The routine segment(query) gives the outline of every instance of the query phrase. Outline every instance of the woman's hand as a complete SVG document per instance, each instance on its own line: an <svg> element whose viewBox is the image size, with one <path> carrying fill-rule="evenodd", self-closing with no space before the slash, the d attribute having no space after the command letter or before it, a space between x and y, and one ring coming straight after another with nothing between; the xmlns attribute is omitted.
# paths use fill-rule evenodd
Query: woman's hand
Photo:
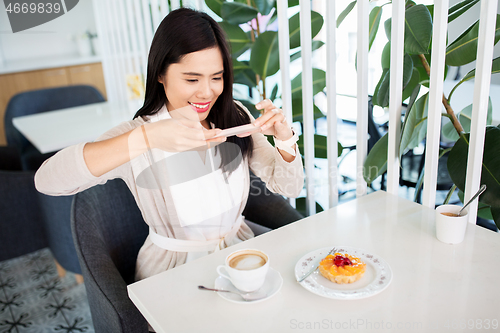
<svg viewBox="0 0 500 333"><path fill-rule="evenodd" d="M266 135L272 135L278 139L284 141L290 139L293 135L291 128L285 118L282 110L277 108L269 99L265 99L257 104L256 107L259 110L264 110L264 112L254 123L254 125L261 128L261 132Z"/></svg>
<svg viewBox="0 0 500 333"><path fill-rule="evenodd" d="M165 151L174 152L180 152L200 148L206 149L211 146L209 142L218 143L226 141L225 137L213 138L222 130L216 129L205 130L199 121L195 121L185 118L179 118L175 119L166 119L143 125L145 129L147 139L148 139L150 148L157 148Z"/></svg>

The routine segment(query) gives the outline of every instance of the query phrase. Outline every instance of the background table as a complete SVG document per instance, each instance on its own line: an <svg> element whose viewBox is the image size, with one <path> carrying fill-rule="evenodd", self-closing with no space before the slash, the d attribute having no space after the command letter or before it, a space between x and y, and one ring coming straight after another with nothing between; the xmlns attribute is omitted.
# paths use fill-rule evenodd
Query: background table
<svg viewBox="0 0 500 333"><path fill-rule="evenodd" d="M131 120L133 116L140 106L136 103L131 104L126 102L118 103L103 102L76 107L41 113L20 117L13 118L13 125L42 153L46 153L59 150L68 146L80 143L93 141L108 130L124 121Z"/></svg>
<svg viewBox="0 0 500 333"><path fill-rule="evenodd" d="M231 247L128 286L129 296L157 332L289 332L348 331L353 332L392 331L435 332L452 331L477 331L481 325L484 331L493 331L493 320L499 325L500 316L497 307L499 297L498 280L500 276L500 235L474 225L468 225L465 240L459 245L448 245L436 240L435 233L434 210L383 192L377 192L344 204ZM338 300L325 298L311 293L296 282L294 276L294 266L302 256L313 250L334 245L342 245L360 248L382 257L392 267L393 281L387 289L372 297L358 300ZM217 275L216 266L223 263L226 256L233 251L242 248L258 248L269 254L271 267L279 271L284 279L282 290L269 299L257 304L235 304L227 301L215 293L197 290L198 285L213 286ZM470 323L474 329L467 328Z"/></svg>

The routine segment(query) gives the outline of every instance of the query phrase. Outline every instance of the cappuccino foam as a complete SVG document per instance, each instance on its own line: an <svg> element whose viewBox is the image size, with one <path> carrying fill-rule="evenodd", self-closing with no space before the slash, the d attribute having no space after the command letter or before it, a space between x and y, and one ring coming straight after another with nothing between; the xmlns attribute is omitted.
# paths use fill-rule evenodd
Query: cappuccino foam
<svg viewBox="0 0 500 333"><path fill-rule="evenodd" d="M266 264L266 258L262 256L255 253L242 253L232 258L229 262L229 266L235 269L242 270L251 270L256 269Z"/></svg>

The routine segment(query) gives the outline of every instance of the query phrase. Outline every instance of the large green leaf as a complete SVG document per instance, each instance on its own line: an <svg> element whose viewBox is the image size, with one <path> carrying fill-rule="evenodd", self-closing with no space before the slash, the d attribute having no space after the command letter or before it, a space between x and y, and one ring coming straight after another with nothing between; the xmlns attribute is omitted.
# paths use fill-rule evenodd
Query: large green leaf
<svg viewBox="0 0 500 333"><path fill-rule="evenodd" d="M288 7L292 7L300 5L299 4L299 0L288 0Z"/></svg>
<svg viewBox="0 0 500 333"><path fill-rule="evenodd" d="M381 63L382 69L389 69L390 67L390 53L391 43L389 42L387 42L382 52L381 59Z"/></svg>
<svg viewBox="0 0 500 333"><path fill-rule="evenodd" d="M403 92L402 101L404 102L407 98L411 96L414 89L418 86L420 86L420 76L419 71L415 68L413 68L412 75L408 84L404 87Z"/></svg>
<svg viewBox="0 0 500 333"><path fill-rule="evenodd" d="M290 39L290 49L292 49L300 46L300 13L297 13L289 19ZM324 21L322 15L314 11L311 11L311 25L312 39L318 34L322 27Z"/></svg>
<svg viewBox="0 0 500 333"><path fill-rule="evenodd" d="M471 104L466 107L459 113L458 117L461 124L465 132L470 132L473 105ZM442 133L444 137L452 141L455 141L459 139L459 136L453 125L450 121L443 126ZM487 125L491 125L492 121L492 105L491 98L489 98L488 110L487 117Z"/></svg>
<svg viewBox="0 0 500 333"><path fill-rule="evenodd" d="M384 27L386 36L390 43L391 39L391 26L392 24L391 17L384 22Z"/></svg>
<svg viewBox="0 0 500 333"><path fill-rule="evenodd" d="M487 126L485 136L483 159L480 184L487 184L487 190L480 196L480 201L491 206L491 212L497 226L500 226L500 145L497 143L500 142L500 128L491 126ZM465 187L469 141L469 134L463 134L455 144L449 155L447 165L450 177L460 190L464 191Z"/></svg>
<svg viewBox="0 0 500 333"><path fill-rule="evenodd" d="M220 17L222 17L221 12L222 4L226 1L224 0L205 0L206 5L216 14Z"/></svg>
<svg viewBox="0 0 500 333"><path fill-rule="evenodd" d="M375 6L371 11L369 17L369 49L371 49L372 45L377 33L380 24L380 20L382 15L382 7L378 6Z"/></svg>
<svg viewBox="0 0 500 333"><path fill-rule="evenodd" d="M372 98L372 103L375 105L380 106L378 103L378 94L380 90L380 86L382 83L385 77L385 76L389 71L389 69L388 68L384 68L381 76L374 90Z"/></svg>
<svg viewBox="0 0 500 333"><path fill-rule="evenodd" d="M262 79L275 74L279 69L279 56L278 33L273 31L266 31L259 36L253 45L251 51L250 66L256 74L260 75Z"/></svg>
<svg viewBox="0 0 500 333"><path fill-rule="evenodd" d="M477 216L488 220L493 220L492 214L491 213L490 206L485 204L481 202L479 202L478 205L478 209ZM464 202L464 195L463 191L460 190L459 189L457 194L459 198L462 203Z"/></svg>
<svg viewBox="0 0 500 333"><path fill-rule="evenodd" d="M377 105L381 107L386 107L389 105L390 85L390 69L384 68L383 64L383 72L380 80L375 89L373 101L374 105ZM404 58L403 69L403 88L407 86L411 79L413 75L413 62L410 55L405 54ZM387 56L388 55L384 55L386 48L384 50L382 57L386 59L386 60L382 60L384 64L388 62L390 63L390 59L387 60ZM387 42L386 47L390 44Z"/></svg>
<svg viewBox="0 0 500 333"><path fill-rule="evenodd" d="M249 44L251 41L248 36L239 26L231 24L225 21L219 22L219 24L222 27L226 34L231 46L231 53L235 53L239 51Z"/></svg>
<svg viewBox="0 0 500 333"><path fill-rule="evenodd" d="M378 177L387 171L388 147L388 134L386 133L381 139L377 141L370 151L364 163L363 172L363 176L365 181L370 184Z"/></svg>
<svg viewBox="0 0 500 333"><path fill-rule="evenodd" d="M226 21L232 24L239 25L247 22L257 17L258 11L256 8L241 3L235 2L223 2L221 10L221 17Z"/></svg>
<svg viewBox="0 0 500 333"><path fill-rule="evenodd" d="M315 134L314 136L314 140L315 158L327 158L327 137L322 135ZM304 152L304 148L303 135L301 135L297 143L301 152Z"/></svg>
<svg viewBox="0 0 500 333"><path fill-rule="evenodd" d="M302 97L294 99L292 101L293 122L303 122L303 108ZM320 118L325 117L325 116L318 107L314 104L313 107L313 116L315 120Z"/></svg>
<svg viewBox="0 0 500 333"><path fill-rule="evenodd" d="M454 87L450 93L448 97L448 98L449 103L454 92L462 83L470 80L474 78L475 76L475 68L474 68L465 75ZM500 57L496 58L492 61L492 69L491 73L494 74L500 73Z"/></svg>
<svg viewBox="0 0 500 333"><path fill-rule="evenodd" d="M405 10L411 7L416 5L416 3L412 0L406 0L405 6Z"/></svg>
<svg viewBox="0 0 500 333"><path fill-rule="evenodd" d="M248 62L241 62L233 58L232 61L233 70L233 74L235 75L250 68L248 64Z"/></svg>
<svg viewBox="0 0 500 333"><path fill-rule="evenodd" d="M459 120L465 132L470 132L472 116L472 104L465 108L461 111L459 116ZM487 121L487 125L491 125L492 123L492 104L491 97L490 97L488 102Z"/></svg>
<svg viewBox="0 0 500 333"><path fill-rule="evenodd" d="M477 3L480 1L478 0L465 0L451 7L448 12L448 23L451 22L460 16L468 10Z"/></svg>
<svg viewBox="0 0 500 333"><path fill-rule="evenodd" d="M412 54L425 54L429 52L430 43L432 35L432 19L429 11L425 5L416 5L405 11L405 38L404 45L405 53Z"/></svg>
<svg viewBox="0 0 500 333"><path fill-rule="evenodd" d="M426 5L426 7L427 7L432 18L433 18L434 10L434 5Z"/></svg>
<svg viewBox="0 0 500 333"><path fill-rule="evenodd" d="M357 1L355 0L348 4L348 6L342 11L338 17L336 23L337 27L337 29L346 17L352 10L356 4Z"/></svg>
<svg viewBox="0 0 500 333"><path fill-rule="evenodd" d="M241 64L237 61L233 60L233 67L236 61L236 69L237 69L234 74L234 83L237 83L245 85L251 88L255 87L257 85L256 76L255 72L250 68L249 63L248 61L242 61ZM246 67L242 66L246 65Z"/></svg>
<svg viewBox="0 0 500 333"><path fill-rule="evenodd" d="M252 5L258 9L259 13L260 13L263 15L268 15L276 3L276 0L251 0Z"/></svg>
<svg viewBox="0 0 500 333"><path fill-rule="evenodd" d="M239 101L247 108L255 119L259 117L260 115L260 111L256 109L254 103L250 101L241 99Z"/></svg>
<svg viewBox="0 0 500 333"><path fill-rule="evenodd" d="M324 45L325 43L321 41L315 40L313 40L312 43L312 51L314 51L318 49ZM301 58L301 51L299 51L295 53L290 57L290 62L294 61L300 58Z"/></svg>
<svg viewBox="0 0 500 333"><path fill-rule="evenodd" d="M315 158L322 158L326 159L327 157L327 137L322 135L319 135L315 134L314 136ZM297 143L301 152L304 152L304 148L303 137L301 134ZM338 156L336 157L340 157L342 153L343 148L339 141L338 143L337 141Z"/></svg>
<svg viewBox="0 0 500 333"><path fill-rule="evenodd" d="M407 149L412 149L418 146L420 142L424 139L426 134L426 130L428 106L428 100L429 94L427 93L417 100L406 114L402 131L402 136L399 150L402 155Z"/></svg>
<svg viewBox="0 0 500 333"><path fill-rule="evenodd" d="M296 199L296 210L300 213L305 217L309 216L308 215L306 211L306 198L302 197ZM323 210L323 209L319 203L317 201L316 204L316 213L322 212Z"/></svg>
<svg viewBox="0 0 500 333"><path fill-rule="evenodd" d="M451 44L447 47L446 52L446 64L452 66L462 66L476 60L477 54L478 37L479 27L479 20L470 27L460 36ZM495 45L500 38L500 24L499 15L497 15L495 34Z"/></svg>
<svg viewBox="0 0 500 333"><path fill-rule="evenodd" d="M313 76L313 96L322 91L323 91L326 86L326 72L317 68L313 68L312 72ZM292 93L292 99L302 98L302 83L301 72L291 81Z"/></svg>
<svg viewBox="0 0 500 333"><path fill-rule="evenodd" d="M409 119L410 119L409 114L419 94L421 86L420 84L417 84L413 89L411 93L409 102L406 108L405 116L401 129L400 145L398 148L398 156L400 157L400 161L401 161L401 157L403 154L402 146L401 144L403 140L402 138L405 131L404 131Z"/></svg>
<svg viewBox="0 0 500 333"><path fill-rule="evenodd" d="M269 98L273 103L275 99L276 99L278 91L278 84L276 84L273 88L270 96L269 97Z"/></svg>
<svg viewBox="0 0 500 333"><path fill-rule="evenodd" d="M389 103L389 99L390 91L389 92L390 84L390 68L383 72L385 72L384 76L382 77L378 86L378 89L376 94L377 100L374 101L374 105L377 105L381 107L388 107Z"/></svg>
<svg viewBox="0 0 500 333"><path fill-rule="evenodd" d="M410 80L413 74L413 62L411 56L407 54L404 55L403 64L403 88L406 87Z"/></svg>

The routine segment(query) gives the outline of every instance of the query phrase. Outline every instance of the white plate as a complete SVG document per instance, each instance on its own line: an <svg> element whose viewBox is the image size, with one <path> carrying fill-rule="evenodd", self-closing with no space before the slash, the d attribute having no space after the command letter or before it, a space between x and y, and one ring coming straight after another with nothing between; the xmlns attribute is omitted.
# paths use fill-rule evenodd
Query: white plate
<svg viewBox="0 0 500 333"><path fill-rule="evenodd" d="M393 275L389 265L381 258L364 250L345 246L336 246L337 252L353 255L359 258L366 263L366 271L362 278L355 282L350 284L337 284L323 277L317 269L310 276L300 283L303 287L311 292L324 297L336 299L361 299L376 295L388 287L392 280ZM313 264L318 265L321 260L329 253L333 246L328 248L322 248L311 252L302 257L297 263L295 267L295 276L297 280L309 271Z"/></svg>
<svg viewBox="0 0 500 333"><path fill-rule="evenodd" d="M270 267L263 285L258 291L266 293L267 297L258 300L252 301L247 301L243 300L240 296L235 294L224 292L218 292L219 296L229 301L236 303L256 303L261 302L270 298L276 294L281 288L283 283L283 280L279 272ZM229 280L221 276L216 278L214 288L240 292Z"/></svg>

